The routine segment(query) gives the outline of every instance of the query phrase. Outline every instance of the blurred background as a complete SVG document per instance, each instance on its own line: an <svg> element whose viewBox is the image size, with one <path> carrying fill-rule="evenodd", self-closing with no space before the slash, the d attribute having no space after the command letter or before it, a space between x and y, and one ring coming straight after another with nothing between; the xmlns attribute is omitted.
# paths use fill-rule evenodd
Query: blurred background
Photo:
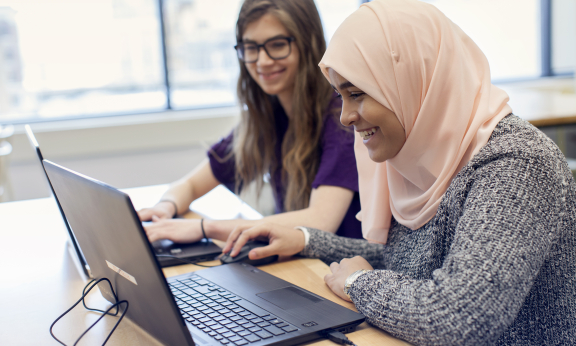
<svg viewBox="0 0 576 346"><path fill-rule="evenodd" d="M121 188L167 183L184 175L205 157L205 148L229 132L236 123L238 114L235 92L238 64L235 52L235 23L242 0L0 0L0 144L0 165L0 201L47 197L49 193L23 130L23 124L31 124L46 158ZM538 92L553 92L576 111L574 72L576 64L576 0L425 0L440 9L466 32L480 47L489 59L494 83L513 90L521 88ZM364 1L354 0L316 0L328 42L339 24ZM561 147L569 157L576 157L576 128L570 124L542 127ZM528 109L525 101L516 106L512 97L512 109ZM256 208L266 209L268 202L264 201Z"/></svg>

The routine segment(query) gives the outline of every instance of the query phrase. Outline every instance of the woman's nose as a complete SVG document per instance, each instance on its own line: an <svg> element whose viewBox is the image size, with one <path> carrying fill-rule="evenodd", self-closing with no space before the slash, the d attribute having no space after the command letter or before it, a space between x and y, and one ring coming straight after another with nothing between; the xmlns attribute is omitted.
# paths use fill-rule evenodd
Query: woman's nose
<svg viewBox="0 0 576 346"><path fill-rule="evenodd" d="M258 55L259 53L258 57L257 64L261 66L273 64L274 60L270 58L266 51L265 51L263 47L259 50Z"/></svg>
<svg viewBox="0 0 576 346"><path fill-rule="evenodd" d="M345 126L349 126L354 125L355 122L359 119L359 115L356 109L351 109L344 104L343 104L342 108L342 112L340 118L340 122Z"/></svg>

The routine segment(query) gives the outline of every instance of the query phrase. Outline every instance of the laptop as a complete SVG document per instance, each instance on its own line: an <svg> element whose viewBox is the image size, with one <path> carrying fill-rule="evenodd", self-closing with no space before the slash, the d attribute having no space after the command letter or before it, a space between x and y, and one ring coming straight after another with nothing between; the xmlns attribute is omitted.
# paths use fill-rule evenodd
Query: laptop
<svg viewBox="0 0 576 346"><path fill-rule="evenodd" d="M43 156L39 147L39 145L29 125L25 125L26 133L31 144L35 151L40 163L42 170L46 177L51 194L54 198L66 228L68 236L68 241L67 246L76 266L79 267L79 271L84 275L84 279L91 277L90 269L68 222L60 204L56 197L52 186L46 174L46 172L43 166Z"/></svg>
<svg viewBox="0 0 576 346"><path fill-rule="evenodd" d="M120 300L126 300L130 303L126 316L165 345L294 345L319 338L324 330L333 329L348 333L365 320L364 316L244 263L221 265L165 279L153 248L148 241L138 216L128 195L108 185L48 161L44 159L44 167L62 208L90 266L95 278L109 278ZM104 284L100 288L103 296L112 303L116 301Z"/></svg>
<svg viewBox="0 0 576 346"><path fill-rule="evenodd" d="M156 255L163 255L157 258L161 266L165 267L184 264L184 261L200 262L205 261L212 260L221 253L221 248L209 240L204 239L200 242L183 244L173 242L166 239L153 242L153 247ZM82 272L88 277L92 277L90 273L90 268L74 235L74 233L68 222L65 214L48 178L48 184L53 195L62 217L68 233L72 251L70 251L75 261L77 260ZM29 140L36 153L43 171L46 173L43 163L43 157L37 140L29 125L25 125L25 129Z"/></svg>

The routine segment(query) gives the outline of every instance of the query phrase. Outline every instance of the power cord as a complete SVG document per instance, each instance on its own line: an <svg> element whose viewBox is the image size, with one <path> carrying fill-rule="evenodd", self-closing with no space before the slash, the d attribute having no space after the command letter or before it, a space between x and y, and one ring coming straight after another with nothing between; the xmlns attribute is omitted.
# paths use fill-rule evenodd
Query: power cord
<svg viewBox="0 0 576 346"><path fill-rule="evenodd" d="M82 297L52 323L50 327L50 333L53 338L62 345L67 346L53 334L53 327L57 322L81 302L87 310L102 313L102 315L88 328L76 339L74 345L77 345L84 335L91 329L106 315L117 316L119 312L119 307L121 304L125 304L125 309L112 329L102 344L104 346L107 342L127 312L129 305L128 301L124 300L119 301L110 281L106 278L102 278L97 280L93 279L84 287ZM84 299L95 286L102 281L108 282L115 299L115 303L106 310L93 309L86 306ZM116 313L111 313L110 311L116 307Z"/></svg>
<svg viewBox="0 0 576 346"><path fill-rule="evenodd" d="M353 342L348 339L345 334L336 330L332 329L328 329L322 333L324 337L338 344L356 346Z"/></svg>
<svg viewBox="0 0 576 346"><path fill-rule="evenodd" d="M162 254L158 254L155 256L160 257L173 258L181 261L185 263L194 265L207 268L219 266L220 265L209 266L198 264L198 262L195 262L184 259L171 255Z"/></svg>
<svg viewBox="0 0 576 346"><path fill-rule="evenodd" d="M109 285L111 283L105 278L99 280L93 279L89 282L87 283L82 292L83 295L81 299L83 305L86 310L96 312L107 314L113 316L117 316L118 312L118 305L116 311L115 313L106 312L109 310L105 311L98 309L89 308L86 304L85 302L85 298L90 290L101 281L108 281ZM115 290L111 289L115 302L118 302L118 298L116 295Z"/></svg>

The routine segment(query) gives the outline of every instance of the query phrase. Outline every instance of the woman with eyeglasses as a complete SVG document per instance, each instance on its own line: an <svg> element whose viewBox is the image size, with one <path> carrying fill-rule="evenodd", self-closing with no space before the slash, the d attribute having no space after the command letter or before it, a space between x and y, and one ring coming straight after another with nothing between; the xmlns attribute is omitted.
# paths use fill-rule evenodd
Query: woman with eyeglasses
<svg viewBox="0 0 576 346"><path fill-rule="evenodd" d="M341 108L341 102L317 67L326 47L321 21L313 0L246 0L242 5L236 27L237 42L236 49L240 64L240 74L238 82L238 97L242 107L240 122L230 135L214 145L208 153L208 159L189 174L173 184L154 207L140 210L139 215L142 221L153 220L145 229L150 241L169 239L176 242L192 242L200 240L203 236L223 240L236 228L249 228L262 221L232 220L227 221L172 219L176 215L186 212L190 203L221 183L237 193L254 181L259 192L262 188L264 175L268 175L274 196L276 214L263 219L290 227L302 224L346 237L361 238L361 224L355 217L359 210L358 180L353 147L353 132L341 125L338 118Z"/></svg>
<svg viewBox="0 0 576 346"><path fill-rule="evenodd" d="M319 67L343 100L341 122L353 126L357 134L356 151L362 207L361 216L364 239L349 239L306 227L296 229L269 224L231 233L224 251L234 257L246 240L263 236L271 239L268 246L251 250L249 258L256 259L274 254L316 257L330 264L331 273L325 277L326 284L341 298L353 302L369 323L414 345L575 345L576 338L576 184L563 154L552 140L526 121L514 115L505 92L492 84L488 61L480 49L462 30L431 4L414 0L375 0L363 5L343 22L333 36Z"/></svg>

